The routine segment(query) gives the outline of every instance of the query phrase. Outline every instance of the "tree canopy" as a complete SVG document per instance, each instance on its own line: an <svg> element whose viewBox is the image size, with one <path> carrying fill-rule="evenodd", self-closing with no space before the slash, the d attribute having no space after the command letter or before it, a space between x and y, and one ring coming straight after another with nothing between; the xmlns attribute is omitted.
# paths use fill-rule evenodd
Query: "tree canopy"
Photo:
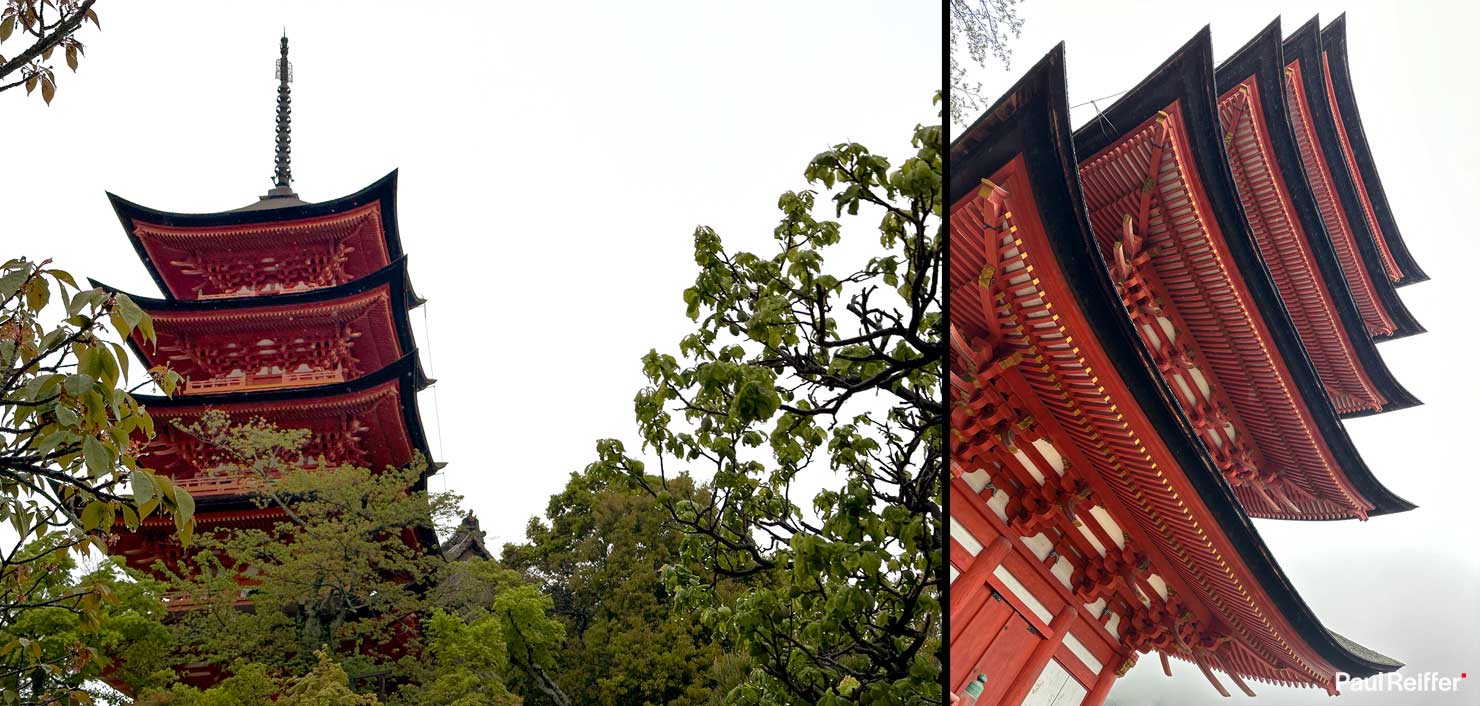
<svg viewBox="0 0 1480 706"><path fill-rule="evenodd" d="M781 217L769 252L729 251L716 231L700 226L693 236L699 275L683 297L697 328L679 343L677 355L651 351L642 361L649 384L634 402L643 457L629 454L619 440L600 441L592 474L624 478L660 502L684 537L679 558L664 568L665 587L680 603L698 611L705 625L749 654L752 674L728 698L738 704L935 703L939 700L941 598L945 584L943 547L944 407L942 400L942 126L918 125L911 138L915 152L897 164L857 143L841 143L815 157L803 172L809 186L829 190L834 220L820 216L817 190L787 191L778 200ZM869 256L861 267L837 271L827 260L846 237L863 246L857 219L875 217ZM810 482L816 490L808 507L798 505L792 490ZM708 478L702 498L684 492L691 476ZM720 578L745 584L732 594L721 589ZM655 474L643 459L656 460Z"/></svg>

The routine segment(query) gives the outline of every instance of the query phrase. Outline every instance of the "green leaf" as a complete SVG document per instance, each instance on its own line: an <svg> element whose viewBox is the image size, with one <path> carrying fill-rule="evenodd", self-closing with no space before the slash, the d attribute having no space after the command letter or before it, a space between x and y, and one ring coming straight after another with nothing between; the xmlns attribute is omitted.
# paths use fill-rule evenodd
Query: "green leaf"
<svg viewBox="0 0 1480 706"><path fill-rule="evenodd" d="M92 388L94 383L94 379L88 375L82 374L71 374L66 377L63 383L63 389L70 395L76 397L80 396Z"/></svg>
<svg viewBox="0 0 1480 706"><path fill-rule="evenodd" d="M173 489L173 495L175 502L175 515L177 526L183 530L185 522L190 521L194 514L195 508L195 502L192 496L183 488L176 486Z"/></svg>
<svg viewBox="0 0 1480 706"><path fill-rule="evenodd" d="M156 487L151 474L145 471L134 471L131 475L131 483L134 503L142 505L152 500L156 493Z"/></svg>
<svg viewBox="0 0 1480 706"><path fill-rule="evenodd" d="M96 478L109 474L113 469L113 456L111 450L95 437L89 436L83 439L83 451L86 466L91 477Z"/></svg>

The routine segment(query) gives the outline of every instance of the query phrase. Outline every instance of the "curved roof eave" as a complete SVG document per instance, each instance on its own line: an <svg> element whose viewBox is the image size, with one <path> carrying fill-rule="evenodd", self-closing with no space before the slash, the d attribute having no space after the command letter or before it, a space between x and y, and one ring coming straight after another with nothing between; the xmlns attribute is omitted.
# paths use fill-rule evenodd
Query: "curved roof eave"
<svg viewBox="0 0 1480 706"><path fill-rule="evenodd" d="M288 308L300 305L328 302L353 296L387 283L391 289L391 297L402 305L391 307L399 342L403 351L415 351L416 345L409 319L409 310L419 301L411 290L406 256L402 256L380 270L342 285L279 295L242 297L202 300L190 300L138 297L91 278L87 281L94 287L128 296L145 311L202 312L248 308ZM151 358L145 354L135 336L127 336L124 342L140 360L147 363ZM423 379L427 379L417 359L418 375Z"/></svg>
<svg viewBox="0 0 1480 706"><path fill-rule="evenodd" d="M1353 88L1348 60L1344 11L1321 31L1321 43L1327 55L1333 89L1342 115L1353 156L1367 188L1367 194L1389 250L1403 275L1393 286L1400 287L1429 280L1429 276L1419 267L1409 251L1393 216L1360 119L1360 114Z"/></svg>
<svg viewBox="0 0 1480 706"><path fill-rule="evenodd" d="M1285 39L1283 45L1284 61L1300 60L1305 93L1311 118L1342 209L1346 215L1360 253L1360 259L1372 283L1373 289L1396 328L1393 335L1375 338L1380 342L1424 333L1425 329L1413 316L1399 296L1382 263L1374 235L1368 226L1353 177L1341 155L1340 137L1337 133L1325 86L1319 16L1307 21Z"/></svg>
<svg viewBox="0 0 1480 706"><path fill-rule="evenodd" d="M1091 156L1118 139L1121 133L1109 125L1131 127L1144 122L1175 101L1180 101L1192 150L1192 165L1197 171L1217 225L1230 249L1229 253L1246 288L1266 323L1266 328L1320 434L1352 487L1375 507L1368 514L1373 516L1409 510L1416 506L1386 489L1366 466L1324 390L1247 225L1220 139L1214 87L1211 36L1207 25L1159 67L1104 111L1098 119L1074 132L1075 152Z"/></svg>
<svg viewBox="0 0 1480 706"><path fill-rule="evenodd" d="M175 299L132 227L133 220L174 227L203 227L263 224L331 215L356 208L377 201L381 203L380 218L390 260L395 261L403 256L397 223L396 196L398 173L396 169L355 193L321 202L263 210L238 210L207 213L182 213L157 210L131 202L110 192L106 194L133 247L166 299Z"/></svg>
<svg viewBox="0 0 1480 706"><path fill-rule="evenodd" d="M1334 667L1358 678L1395 670L1400 664L1374 661L1348 641L1338 639L1320 623L1279 566L1208 453L1198 441L1126 313L1093 240L1078 179L1078 163L1072 141L1065 88L1064 45L1058 45L949 147L955 174L948 182L948 203L954 203L981 183L971 175L991 174L1016 154L1025 156L1046 233L1078 233L1078 239L1051 238L1054 253L1087 320L1095 323L1097 343L1105 350L1146 415L1253 577L1307 644ZM999 129L1000 137L987 144L985 131Z"/></svg>
<svg viewBox="0 0 1480 706"><path fill-rule="evenodd" d="M1379 353L1362 320L1321 217L1299 157L1285 105L1283 45L1280 18L1276 19L1216 68L1217 91L1220 96L1253 75L1259 88L1262 116L1281 176L1285 183L1295 212L1346 334L1347 339L1369 379L1388 401L1381 413L1423 404L1397 380ZM1349 418L1379 414L1368 409L1340 415Z"/></svg>

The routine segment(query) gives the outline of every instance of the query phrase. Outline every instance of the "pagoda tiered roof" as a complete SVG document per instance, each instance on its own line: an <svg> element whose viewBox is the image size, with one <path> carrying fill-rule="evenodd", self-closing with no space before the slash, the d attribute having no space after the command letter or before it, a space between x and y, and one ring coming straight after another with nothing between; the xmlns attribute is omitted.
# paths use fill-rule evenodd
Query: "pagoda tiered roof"
<svg viewBox="0 0 1480 706"><path fill-rule="evenodd" d="M192 395L269 388L321 385L359 378L393 364L415 348L407 311L419 303L411 292L404 256L375 273L338 286L273 296L201 300L133 298L153 320L158 339L148 343L138 331L127 341L137 356L151 366L167 365L185 378L177 394ZM94 286L114 289L93 281Z"/></svg>
<svg viewBox="0 0 1480 706"><path fill-rule="evenodd" d="M1334 690L1337 671L1361 678L1402 666L1327 631L1296 592L1253 527L1243 501L1196 432L1200 421L1185 410L1163 363L1121 300L1122 282L1113 279L1084 205L1106 202L1108 193L1080 193L1080 165L1070 135L1061 44L952 144L947 203L951 206L950 282L952 421L951 539L953 692L982 668L966 645L994 636L957 631L971 616L956 611L989 610L988 588L1029 620L1036 635L1023 649L1062 644L1069 651L1063 666L1080 684L1096 685L1089 704L1134 662L1134 652L1156 651L1195 662L1216 685L1213 669L1229 675L1246 692L1245 678ZM1206 33L1200 35L1162 72L1109 116L1127 134L1082 139L1088 145L1148 162L1148 150L1162 150L1161 175L1200 189L1202 166L1220 157ZM1223 203L1198 230L1232 231L1238 207L1226 172L1207 178ZM1006 685L993 676L979 702L996 703ZM1277 304L1268 276L1251 286ZM1183 118L1208 128L1196 136L1181 126ZM1247 241L1236 257L1258 259ZM1193 232L1185 240L1191 248L1208 234Z"/></svg>
<svg viewBox="0 0 1480 706"><path fill-rule="evenodd" d="M200 299L281 294L342 285L375 272L403 257L396 221L395 192L397 172L393 171L366 188L345 197L317 203L303 203L295 198L278 207L199 214L176 213L154 210L109 194L113 207L150 274L168 299Z"/></svg>
<svg viewBox="0 0 1480 706"><path fill-rule="evenodd" d="M235 471L213 476L212 469L233 466L232 460L185 429L210 409L222 410L238 423L261 417L281 429L305 429L312 433L303 452L305 465L315 466L320 456L332 465L350 464L376 470L407 465L419 451L428 462L428 475L434 467L418 410L416 393L428 385L413 351L405 357L369 375L332 385L169 397L139 395L135 397L156 420L156 435L140 456L141 465L164 474L198 497L238 498L247 494L250 479Z"/></svg>
<svg viewBox="0 0 1480 706"><path fill-rule="evenodd" d="M1413 506L1385 489L1366 467L1342 425L1265 265L1246 219L1222 145L1209 32L1206 27L1147 78L1073 136L1095 244L1120 288L1119 294L1180 406L1251 516L1290 519L1361 518L1409 509Z"/></svg>
<svg viewBox="0 0 1480 706"><path fill-rule="evenodd" d="M1429 280L1413 259L1401 235L1389 205L1363 129L1352 85L1346 47L1345 12L1320 31L1320 42L1332 114L1339 130L1343 156L1347 163L1362 203L1363 211L1375 240L1388 278L1398 287Z"/></svg>
<svg viewBox="0 0 1480 706"><path fill-rule="evenodd" d="M1284 66L1280 20L1275 20L1216 69L1216 79L1225 149L1245 215L1265 263L1329 398L1342 416L1349 417L1410 407L1419 403L1390 373L1361 319L1304 170L1286 110Z"/></svg>
<svg viewBox="0 0 1480 706"><path fill-rule="evenodd" d="M1421 333L1424 329L1409 312L1398 295L1375 236L1349 161L1344 156L1346 132L1340 128L1330 100L1332 86L1327 80L1318 18L1313 18L1287 37L1283 44L1287 107L1305 172L1350 291L1370 336L1379 341ZM1384 213L1390 217L1383 197Z"/></svg>

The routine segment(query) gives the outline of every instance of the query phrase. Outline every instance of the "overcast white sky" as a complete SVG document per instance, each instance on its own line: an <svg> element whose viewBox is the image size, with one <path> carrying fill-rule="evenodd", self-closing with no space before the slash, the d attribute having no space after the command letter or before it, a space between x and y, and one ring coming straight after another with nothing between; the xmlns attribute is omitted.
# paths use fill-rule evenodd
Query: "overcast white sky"
<svg viewBox="0 0 1480 706"><path fill-rule="evenodd" d="M1346 10L1353 80L1366 132L1405 241L1433 281L1400 289L1403 299L1429 333L1379 346L1394 374L1426 405L1349 422L1348 427L1370 467L1390 489L1419 505L1418 510L1366 522L1305 523L1256 521L1263 536L1301 594L1327 626L1407 664L1406 674L1434 671L1450 677L1470 676L1455 694L1347 694L1333 700L1321 692L1254 685L1259 698L1220 698L1193 664L1173 662L1173 679L1164 677L1154 656L1141 662L1112 692L1109 703L1131 706L1223 704L1363 704L1388 706L1480 704L1480 561L1477 557L1475 419L1480 390L1474 372L1477 341L1475 305L1480 299L1474 217L1480 158L1473 30L1480 18L1476 3L1404 2L1159 2L1148 0L1081 2L1026 0L1019 8L1026 23L1009 71L996 66L975 73L989 95L999 95L1055 44L1065 40L1070 105L1130 89L1203 26L1211 23L1217 59L1228 56L1280 14L1287 34L1319 11L1324 22ZM1092 119L1093 106L1074 110L1076 127Z"/></svg>
<svg viewBox="0 0 1480 706"><path fill-rule="evenodd" d="M839 141L856 140L895 157L905 156L914 124L936 119L931 100L940 83L940 12L929 4L841 1L808 3L440 3L426 7L402 2L100 3L103 30L81 33L88 51L78 74L63 73L54 105L0 93L6 131L3 245L10 257L17 250L141 295L159 295L109 207L104 191L162 210L208 212L244 206L271 187L277 39L286 25L293 64L293 187L308 201L352 193L399 166L399 223L415 287L431 304L411 316L427 363L440 382L420 398L434 453L451 465L431 486L464 494L495 545L522 539L526 522L593 457L598 437L633 439L632 397L643 383L638 359L652 346L672 351L688 325L680 292L694 280L691 233L702 222L733 243L765 248L777 219L776 196L805 186L800 174L810 157Z"/></svg>

